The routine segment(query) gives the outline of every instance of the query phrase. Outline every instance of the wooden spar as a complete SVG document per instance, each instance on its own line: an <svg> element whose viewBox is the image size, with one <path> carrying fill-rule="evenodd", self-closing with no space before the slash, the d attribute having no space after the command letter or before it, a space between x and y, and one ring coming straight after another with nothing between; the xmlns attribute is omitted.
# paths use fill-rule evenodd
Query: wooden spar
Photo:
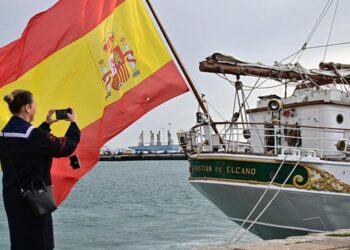
<svg viewBox="0 0 350 250"><path fill-rule="evenodd" d="M210 116L207 108L205 105L201 95L197 89L180 58L177 53L170 39L160 21L152 5L149 0L145 0L151 12L167 43L178 64L186 79L199 104L201 108L204 113L209 115L210 123L213 124L212 118ZM220 134L219 133L215 125L211 125L213 129L216 134ZM220 140L221 142L221 138L220 136Z"/></svg>
<svg viewBox="0 0 350 250"><path fill-rule="evenodd" d="M233 64L223 63L210 60L206 61L202 61L200 64L200 71L206 72L217 73L221 73L237 75L242 75L271 78L278 80L286 79L296 81L300 81L308 79L319 86L324 85L335 83L341 83L341 78L338 76L334 76L310 74L300 74L296 72L290 71L281 71L273 69L270 69L241 64ZM350 81L348 76L345 80Z"/></svg>
<svg viewBox="0 0 350 250"><path fill-rule="evenodd" d="M322 70L331 70L338 69L336 70L343 69L350 69L350 64L345 64L329 62L322 62L319 64L319 68Z"/></svg>

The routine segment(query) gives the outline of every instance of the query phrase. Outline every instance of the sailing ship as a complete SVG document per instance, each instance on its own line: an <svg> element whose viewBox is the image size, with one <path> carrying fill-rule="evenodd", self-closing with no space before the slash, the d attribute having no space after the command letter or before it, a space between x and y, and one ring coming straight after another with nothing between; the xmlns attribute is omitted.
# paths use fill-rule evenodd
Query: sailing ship
<svg viewBox="0 0 350 250"><path fill-rule="evenodd" d="M321 62L318 69L306 69L298 63L276 63L271 66L243 61L232 56L215 53L200 62L200 71L216 74L229 81L235 88L234 110L231 120L223 122L214 122L206 109L196 113L197 123L190 130L178 132L178 138L184 150L188 154L190 175L189 181L194 187L228 216L233 221L240 225L240 229L246 229L264 239L274 239L297 235L303 235L313 232L325 232L350 227L350 65L330 62ZM273 94L263 95L259 97L254 108L248 106L250 93L262 88L266 81L260 82L261 78L276 81L278 86L284 89L284 97ZM254 86L247 86L241 78L245 76L258 78ZM233 81L228 79L230 74L237 78ZM237 230L237 241L242 237ZM251 90L248 96L246 90Z"/></svg>
<svg viewBox="0 0 350 250"><path fill-rule="evenodd" d="M297 65L275 65L271 67L258 64L248 63L216 53L200 63L201 71L227 74L257 76L297 82L297 86L292 94L283 98L276 95L260 96L256 108L248 109L242 83L238 76L235 82L237 100L241 100L239 111L234 113L231 122L211 122L207 113L197 112L197 124L189 131L178 132L179 139L186 152L192 152L189 156L190 168L190 183L218 207L232 220L264 239L283 238L292 235L301 235L311 232L321 232L350 227L350 102L350 93L329 85L347 85L350 80L350 65L322 63L319 70L307 70Z"/></svg>

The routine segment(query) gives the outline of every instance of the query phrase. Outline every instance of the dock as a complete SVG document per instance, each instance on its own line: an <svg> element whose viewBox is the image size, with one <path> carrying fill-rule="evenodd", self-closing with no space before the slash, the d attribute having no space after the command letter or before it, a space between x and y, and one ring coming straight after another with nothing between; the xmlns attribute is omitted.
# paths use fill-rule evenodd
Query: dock
<svg viewBox="0 0 350 250"><path fill-rule="evenodd" d="M289 237L285 239L275 240L258 241L246 244L223 245L219 246L206 246L190 248L193 250L301 250L299 249L308 250L340 250L350 249L350 229L343 229L332 232L321 233L311 234L304 236L297 236Z"/></svg>
<svg viewBox="0 0 350 250"><path fill-rule="evenodd" d="M173 154L141 154L121 155L111 155L103 156L105 155L100 156L100 161L135 161L154 160L187 160L187 157L182 153L175 153Z"/></svg>

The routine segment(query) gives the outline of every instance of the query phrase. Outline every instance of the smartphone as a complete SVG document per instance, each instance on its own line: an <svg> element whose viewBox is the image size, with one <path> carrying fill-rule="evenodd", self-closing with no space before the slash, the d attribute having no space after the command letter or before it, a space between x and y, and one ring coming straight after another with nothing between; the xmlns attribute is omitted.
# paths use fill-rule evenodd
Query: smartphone
<svg viewBox="0 0 350 250"><path fill-rule="evenodd" d="M66 108L68 109L63 109L55 110L56 119L59 120L69 119L68 118L68 113L71 114L72 112L71 108Z"/></svg>
<svg viewBox="0 0 350 250"><path fill-rule="evenodd" d="M69 157L70 161L70 164L73 169L73 170L78 169L81 167L79 159L77 155L72 155L74 156Z"/></svg>

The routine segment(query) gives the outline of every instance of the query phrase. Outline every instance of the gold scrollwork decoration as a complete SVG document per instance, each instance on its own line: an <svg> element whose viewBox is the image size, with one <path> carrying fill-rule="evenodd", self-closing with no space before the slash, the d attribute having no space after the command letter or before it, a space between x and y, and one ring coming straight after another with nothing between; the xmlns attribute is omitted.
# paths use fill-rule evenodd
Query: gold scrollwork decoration
<svg viewBox="0 0 350 250"><path fill-rule="evenodd" d="M350 185L341 181L338 179L332 174L315 166L309 165L305 165L305 167L311 172L310 177L308 182L305 188L309 190L322 191L326 191L344 193L350 193Z"/></svg>
<svg viewBox="0 0 350 250"><path fill-rule="evenodd" d="M304 185L300 185L300 182L301 184L304 180L304 177L300 175L297 175L293 177L293 185L298 188L302 189L306 187L308 184L308 183L307 181Z"/></svg>
<svg viewBox="0 0 350 250"><path fill-rule="evenodd" d="M306 189L308 187L312 174L312 173L308 166L304 165L305 164L300 164L299 167L303 167L307 172L307 181L302 186L301 182L302 184L304 181L304 177L300 175L295 175L292 180L294 187L301 189Z"/></svg>

